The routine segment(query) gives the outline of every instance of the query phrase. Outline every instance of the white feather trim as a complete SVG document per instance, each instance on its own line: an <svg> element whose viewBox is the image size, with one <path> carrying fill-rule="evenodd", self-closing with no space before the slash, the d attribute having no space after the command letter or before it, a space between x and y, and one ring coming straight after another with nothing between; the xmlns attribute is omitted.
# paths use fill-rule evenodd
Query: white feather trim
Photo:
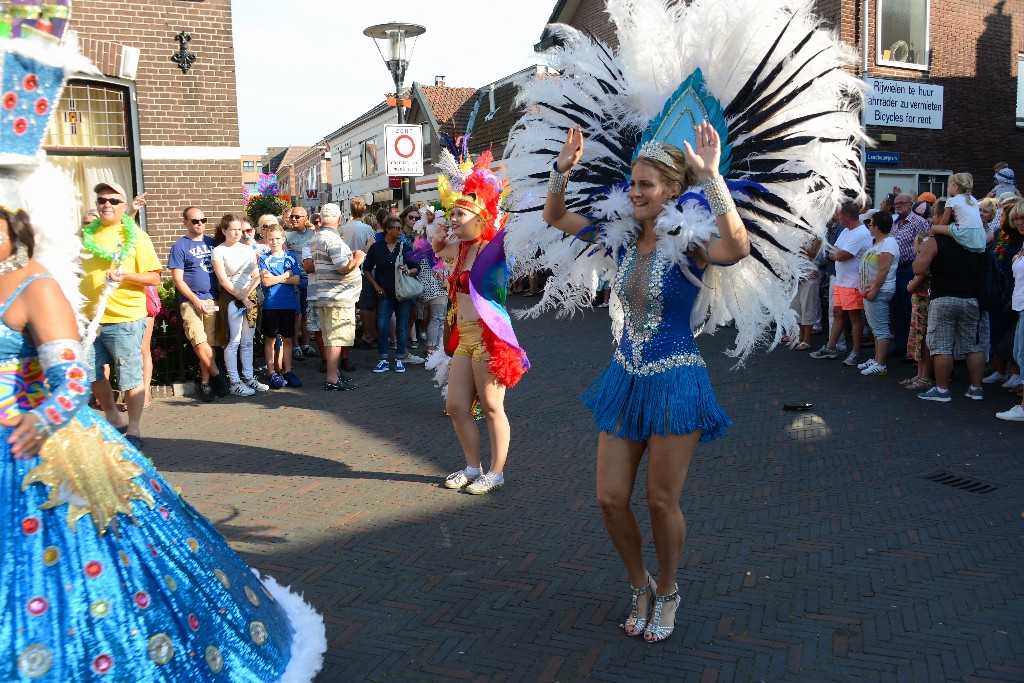
<svg viewBox="0 0 1024 683"><path fill-rule="evenodd" d="M447 399L448 387L448 378L450 366L450 359L442 348L439 347L427 355L424 366L426 370L434 372L434 384L442 389L442 397Z"/></svg>
<svg viewBox="0 0 1024 683"><path fill-rule="evenodd" d="M251 569L285 612L294 631L289 661L278 683L310 683L323 666L323 656L327 648L326 632L322 616L300 596L281 585L270 575L261 577L257 570Z"/></svg>

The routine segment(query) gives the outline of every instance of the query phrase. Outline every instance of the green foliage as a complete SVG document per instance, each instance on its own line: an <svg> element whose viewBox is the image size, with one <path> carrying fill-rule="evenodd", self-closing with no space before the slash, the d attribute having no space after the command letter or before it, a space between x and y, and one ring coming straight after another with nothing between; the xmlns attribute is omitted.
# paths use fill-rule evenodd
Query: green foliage
<svg viewBox="0 0 1024 683"><path fill-rule="evenodd" d="M259 218L264 215L269 214L279 216L283 213L284 208L277 197L267 196L258 194L252 195L246 205L245 212L247 217L254 226L258 224Z"/></svg>

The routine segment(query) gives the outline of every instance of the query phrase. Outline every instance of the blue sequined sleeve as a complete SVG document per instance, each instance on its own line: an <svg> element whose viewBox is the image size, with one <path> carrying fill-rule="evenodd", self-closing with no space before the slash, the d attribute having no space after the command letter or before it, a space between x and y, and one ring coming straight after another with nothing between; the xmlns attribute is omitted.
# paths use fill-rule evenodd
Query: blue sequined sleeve
<svg viewBox="0 0 1024 683"><path fill-rule="evenodd" d="M86 402L88 397L87 376L82 360L81 344L78 340L62 339L45 343L38 348L40 364L45 373L50 394L49 398L31 411L37 418L40 431L44 433L51 433L68 423Z"/></svg>

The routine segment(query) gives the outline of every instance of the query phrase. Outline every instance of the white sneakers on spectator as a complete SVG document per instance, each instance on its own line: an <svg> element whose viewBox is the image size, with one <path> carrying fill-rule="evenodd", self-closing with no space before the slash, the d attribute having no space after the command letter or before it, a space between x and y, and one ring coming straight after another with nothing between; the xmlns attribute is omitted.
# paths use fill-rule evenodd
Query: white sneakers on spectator
<svg viewBox="0 0 1024 683"><path fill-rule="evenodd" d="M1003 420L1024 422L1024 406L1016 405L1014 407L1006 411L996 413L996 417Z"/></svg>
<svg viewBox="0 0 1024 683"><path fill-rule="evenodd" d="M887 375L887 366L872 362L872 364L861 370L861 374L865 376L883 376Z"/></svg>
<svg viewBox="0 0 1024 683"><path fill-rule="evenodd" d="M403 359L405 364L414 365L421 365L425 363L425 359L424 358L410 353Z"/></svg>
<svg viewBox="0 0 1024 683"><path fill-rule="evenodd" d="M485 494L503 486L504 482L504 478L503 474L488 472L482 475L466 487L466 491L471 494L478 495Z"/></svg>
<svg viewBox="0 0 1024 683"><path fill-rule="evenodd" d="M862 371L872 366L877 364L873 357L857 365L857 368Z"/></svg>
<svg viewBox="0 0 1024 683"><path fill-rule="evenodd" d="M262 392L269 391L269 386L261 382L254 376L254 377L247 379L243 378L242 383L244 384L255 392Z"/></svg>
<svg viewBox="0 0 1024 683"><path fill-rule="evenodd" d="M1002 388L1009 389L1015 389L1021 386L1024 382L1019 374L1012 374L1006 381L1001 384Z"/></svg>
<svg viewBox="0 0 1024 683"><path fill-rule="evenodd" d="M230 385L230 394L237 396L252 396L257 392L242 382L235 382Z"/></svg>
<svg viewBox="0 0 1024 683"><path fill-rule="evenodd" d="M861 361L861 356L857 351L852 351L843 362L843 366L851 367L858 366Z"/></svg>
<svg viewBox="0 0 1024 683"><path fill-rule="evenodd" d="M1008 377L998 371L994 371L986 377L981 381L985 384L1001 383L1008 379Z"/></svg>

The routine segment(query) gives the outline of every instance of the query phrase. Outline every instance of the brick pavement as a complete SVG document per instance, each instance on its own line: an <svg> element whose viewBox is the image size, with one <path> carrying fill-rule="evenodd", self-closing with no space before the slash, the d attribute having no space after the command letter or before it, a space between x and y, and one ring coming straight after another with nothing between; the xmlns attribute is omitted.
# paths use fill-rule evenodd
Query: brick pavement
<svg viewBox="0 0 1024 683"><path fill-rule="evenodd" d="M895 384L913 371L898 365L890 376L866 378L838 364L787 351L758 356L737 373L722 353L728 334L700 339L719 399L737 425L726 438L700 448L682 499L689 526L677 631L667 643L653 646L621 635L617 625L628 609L627 580L600 521L593 497L594 432L577 395L609 359L610 339L606 314L597 312L567 321L526 321L516 326L535 368L509 396L507 407L514 431L505 489L481 498L439 488L442 477L463 461L437 391L419 367L402 375L369 373L374 352L356 351L358 392L322 393L313 360L296 365L310 386L246 400L201 405L186 399L161 400L145 416L148 455L253 565L300 590L325 615L330 646L320 681L852 681L1024 681L1024 571L1022 567L1024 426L995 419L1013 400L999 389L980 403L961 398L966 372L958 367L953 404L924 403ZM996 490L979 494L923 478L938 471L993 485ZM788 401L811 401L811 412L783 412ZM636 505L644 528L650 529L642 499ZM649 567L655 562L647 535Z"/></svg>

